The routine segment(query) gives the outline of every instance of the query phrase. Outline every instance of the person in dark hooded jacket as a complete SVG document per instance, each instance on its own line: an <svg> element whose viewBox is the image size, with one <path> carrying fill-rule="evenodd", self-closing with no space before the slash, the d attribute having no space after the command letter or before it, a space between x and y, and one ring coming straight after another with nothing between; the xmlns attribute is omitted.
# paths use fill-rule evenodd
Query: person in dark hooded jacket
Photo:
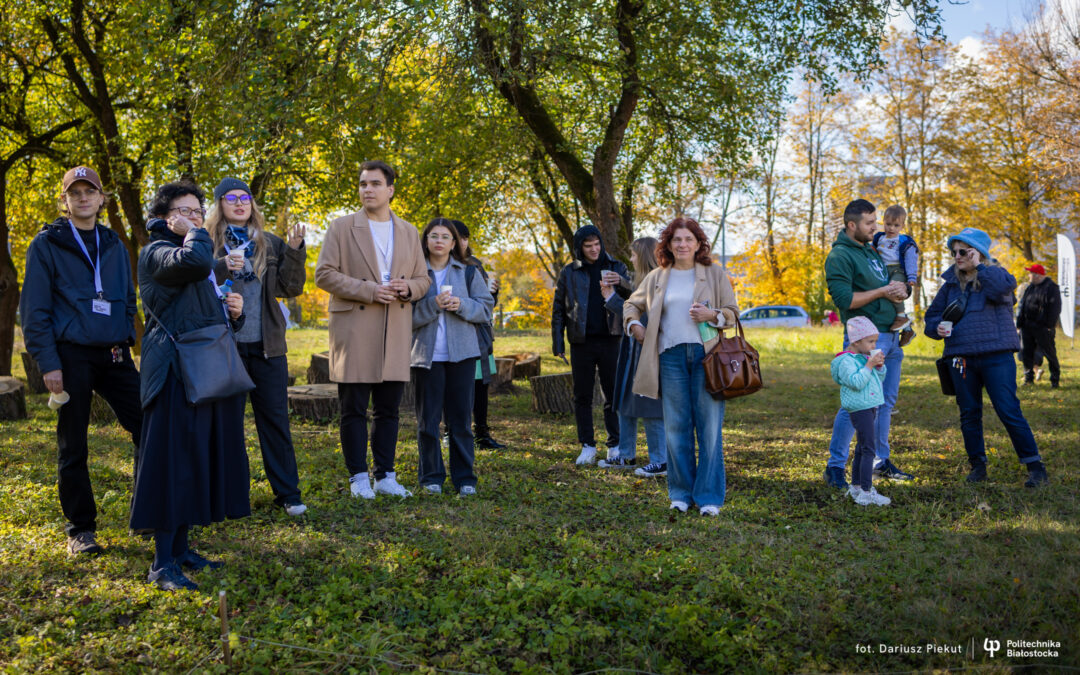
<svg viewBox="0 0 1080 675"><path fill-rule="evenodd" d="M67 522L68 550L71 555L100 553L103 549L96 543L96 508L88 468L88 431L92 393L97 392L113 408L122 427L130 433L137 447L143 416L138 401L139 377L128 349L135 341L134 324L136 301L128 252L115 232L95 222L108 201L96 171L81 165L65 173L61 201L65 215L44 227L29 246L20 304L21 324L26 347L37 363L55 406L66 395L70 398L59 407L57 425L59 498Z"/></svg>
<svg viewBox="0 0 1080 675"><path fill-rule="evenodd" d="M230 321L237 330L243 326L243 297L234 292L221 297L212 275L215 264L213 242L203 226L203 192L192 183L180 182L161 185L152 203L147 227L152 241L141 250L138 265L141 297L148 321L142 349L142 404L145 412L140 461L130 519L132 530L154 530L155 557L147 580L164 590L197 589L196 585L182 573L181 567L192 569L221 566L197 554L188 544L188 527L249 515L249 471L243 429L244 394L208 403L188 405L177 354L171 336Z"/></svg>
<svg viewBox="0 0 1080 675"><path fill-rule="evenodd" d="M597 371L605 398L604 413L609 459L613 459L619 445L618 416L612 405L619 347L622 331L618 317L606 311L601 285L613 286L621 298L628 298L632 290L626 265L606 253L598 227L587 225L578 229L574 236L573 248L575 260L561 270L556 286L552 314L553 354L565 360L564 332L570 344L574 391L575 418L578 436L582 449L576 461L578 465L593 464L597 458L592 413L593 388Z"/></svg>

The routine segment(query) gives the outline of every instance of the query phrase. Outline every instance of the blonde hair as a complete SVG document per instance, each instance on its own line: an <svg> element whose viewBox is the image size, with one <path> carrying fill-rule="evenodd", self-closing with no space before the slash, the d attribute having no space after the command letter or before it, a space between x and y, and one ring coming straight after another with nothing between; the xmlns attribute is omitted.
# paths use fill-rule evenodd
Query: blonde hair
<svg viewBox="0 0 1080 675"><path fill-rule="evenodd" d="M653 237L642 237L635 240L631 243L631 248L636 254L636 261L634 264L634 286L637 287L649 272L658 267L658 262L656 256L657 239Z"/></svg>
<svg viewBox="0 0 1080 675"><path fill-rule="evenodd" d="M252 258L252 267L255 275L261 281L266 268L266 263L268 244L264 235L265 227L265 219L255 200L252 195L251 202L252 212L245 224L248 228L250 237L255 248ZM220 200L217 200L207 217L204 225L211 237L214 247L215 253L225 245L225 232L227 223L223 216Z"/></svg>
<svg viewBox="0 0 1080 675"><path fill-rule="evenodd" d="M907 213L903 206L897 205L890 205L884 212L883 217L884 223L889 223L898 221L901 219L906 219Z"/></svg>

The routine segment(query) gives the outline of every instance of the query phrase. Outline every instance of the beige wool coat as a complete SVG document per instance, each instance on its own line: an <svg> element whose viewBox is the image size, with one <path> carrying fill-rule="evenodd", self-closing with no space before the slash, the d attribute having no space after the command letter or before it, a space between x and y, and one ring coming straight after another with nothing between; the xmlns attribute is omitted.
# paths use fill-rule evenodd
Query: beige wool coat
<svg viewBox="0 0 1080 675"><path fill-rule="evenodd" d="M647 275L623 306L624 330L632 321L639 320L643 312L647 312L649 317L641 354L634 380L633 393L655 399L660 397L659 372L659 335L665 295L671 267L658 267ZM733 327L738 313L737 300L729 278L718 264L704 265L695 262L695 280L693 297L696 302L707 303L714 309L720 309L722 319L717 319L721 327ZM707 354L719 340L715 339L703 344Z"/></svg>
<svg viewBox="0 0 1080 675"><path fill-rule="evenodd" d="M329 358L330 380L341 383L376 383L386 381L408 381L410 377L410 349L412 341L412 301L396 300L387 305L373 300L380 279L377 255L366 213L361 211L333 220L326 233L315 270L315 285L331 294L329 302ZM431 283L417 228L392 214L394 244L391 272L392 279L406 279L411 293L410 300L424 297Z"/></svg>

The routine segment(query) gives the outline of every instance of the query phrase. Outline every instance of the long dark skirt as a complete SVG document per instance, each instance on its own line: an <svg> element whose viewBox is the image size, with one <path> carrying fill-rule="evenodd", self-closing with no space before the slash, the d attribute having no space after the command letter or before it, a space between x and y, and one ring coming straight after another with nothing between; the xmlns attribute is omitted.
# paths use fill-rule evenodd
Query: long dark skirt
<svg viewBox="0 0 1080 675"><path fill-rule="evenodd" d="M213 522L250 515L249 490L249 469L243 429L243 396L198 406L188 406L180 379L171 370L161 391L144 412L139 469L130 519L131 529L173 530L183 525L207 525Z"/></svg>

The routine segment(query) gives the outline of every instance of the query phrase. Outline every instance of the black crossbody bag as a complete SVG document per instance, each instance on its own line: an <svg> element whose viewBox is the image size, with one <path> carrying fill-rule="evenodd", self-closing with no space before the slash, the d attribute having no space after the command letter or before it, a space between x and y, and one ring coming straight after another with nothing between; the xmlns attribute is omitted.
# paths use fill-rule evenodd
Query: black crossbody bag
<svg viewBox="0 0 1080 675"><path fill-rule="evenodd" d="M176 348L180 369L180 374L188 404L195 406L224 399L253 390L255 386L244 366L237 349L235 336L228 318L224 324L216 324L174 335L165 326L149 307L144 304L144 309L162 328Z"/></svg>

